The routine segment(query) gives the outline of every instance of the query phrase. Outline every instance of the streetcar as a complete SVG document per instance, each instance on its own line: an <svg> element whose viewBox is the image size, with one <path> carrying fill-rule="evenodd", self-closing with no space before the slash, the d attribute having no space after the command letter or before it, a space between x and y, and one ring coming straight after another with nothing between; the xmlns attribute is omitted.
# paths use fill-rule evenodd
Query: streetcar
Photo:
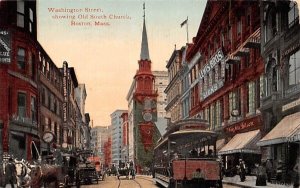
<svg viewBox="0 0 300 188"><path fill-rule="evenodd" d="M208 130L208 125L205 120L195 119L184 119L186 120L181 120L169 127L166 133L158 142L154 149L153 172L153 177L157 184L170 188L199 187L222 187L221 163L216 153L216 143L218 134L216 132Z"/></svg>

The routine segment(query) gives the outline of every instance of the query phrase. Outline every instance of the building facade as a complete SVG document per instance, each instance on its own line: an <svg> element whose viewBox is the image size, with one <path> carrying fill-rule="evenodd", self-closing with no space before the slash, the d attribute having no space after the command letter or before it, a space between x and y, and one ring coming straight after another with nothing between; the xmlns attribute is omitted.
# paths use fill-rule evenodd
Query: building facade
<svg viewBox="0 0 300 188"><path fill-rule="evenodd" d="M282 1L278 2L266 1L261 1L260 18L261 16L261 50L265 65L264 75L265 85L263 94L261 111L262 111L264 122L264 131L265 137L258 143L262 148L263 158L273 160L274 164L279 161L282 161L283 167L283 180L288 181L291 179L290 172L300 154L299 147L299 138L300 107L299 103L300 85L300 38L299 7L295 1Z"/></svg>
<svg viewBox="0 0 300 188"><path fill-rule="evenodd" d="M165 108L167 104L167 97L164 91L166 88L169 82L168 77L168 72L166 71L153 71L153 74L155 78L155 81L154 90L157 91L158 96L157 99L157 122L155 123L157 128L159 131L161 136L165 133L167 125L166 112Z"/></svg>
<svg viewBox="0 0 300 188"><path fill-rule="evenodd" d="M122 115L123 113L127 113L127 110L116 110L110 115L111 119L111 123L112 133L111 131L112 137L112 163L116 164L114 165L119 165L120 162L122 162L122 149L123 143L122 145L123 139L123 120Z"/></svg>
<svg viewBox="0 0 300 188"><path fill-rule="evenodd" d="M96 126L91 129L91 150L93 151L94 155L99 156L101 160L102 164L104 164L105 160L105 153L104 148L105 142L107 142L109 137L111 136L111 127L109 126Z"/></svg>
<svg viewBox="0 0 300 188"><path fill-rule="evenodd" d="M51 143L45 143L44 141L40 143L42 153L47 153L55 148L61 148L63 141L63 130L62 113L63 95L63 91L62 78L63 76L59 69L43 49L44 48L40 47L39 56L40 61L38 65L38 75L39 79L38 90L39 95L38 102L38 112L40 112L38 118L40 135L42 135L46 132L51 131L55 136L55 140Z"/></svg>
<svg viewBox="0 0 300 188"><path fill-rule="evenodd" d="M128 113L129 112L126 112L121 115L122 121L122 152L121 157L123 162L128 162L129 160L129 130Z"/></svg>
<svg viewBox="0 0 300 188"><path fill-rule="evenodd" d="M126 97L126 98L128 105L128 142L129 146L128 147L128 155L129 161L134 161L134 150L135 146L134 137L134 115L135 113L133 95L135 92L136 83L135 80L133 80L130 88Z"/></svg>
<svg viewBox="0 0 300 188"><path fill-rule="evenodd" d="M32 153L36 153L32 149L35 144L39 146L38 115L37 109L38 93L38 82L37 69L39 61L39 52L37 40L37 28L36 1L0 1L0 39L1 43L0 48L0 97L1 101L0 116L0 131L1 139L0 148L1 160L3 155L12 155L17 158L22 158L30 160L34 157Z"/></svg>
<svg viewBox="0 0 300 188"><path fill-rule="evenodd" d="M181 80L180 71L182 67L182 52L181 50L177 50L175 49L172 54L166 66L168 70L169 83L166 88L164 92L166 93L167 99L167 104L165 108L166 112L166 115L170 122L168 126L182 118L181 113L182 115L181 108L180 98L182 91L182 87Z"/></svg>
<svg viewBox="0 0 300 188"><path fill-rule="evenodd" d="M190 107L189 116L192 118L201 118L207 120L210 126L210 130L218 131L221 135L217 144L218 154L223 158L226 170L237 164L240 157L248 164L250 170L254 168L254 164L260 161L260 149L256 146L256 142L261 138L261 130L263 126L261 113L259 110L261 106L260 101L262 94L264 65L263 60L260 54L260 18L258 15L260 11L258 1L236 1L232 4L231 1L212 1L208 0L196 37L193 40L194 43L187 53L187 62L190 68L189 77L191 85L190 88ZM221 148L222 144L227 144Z"/></svg>

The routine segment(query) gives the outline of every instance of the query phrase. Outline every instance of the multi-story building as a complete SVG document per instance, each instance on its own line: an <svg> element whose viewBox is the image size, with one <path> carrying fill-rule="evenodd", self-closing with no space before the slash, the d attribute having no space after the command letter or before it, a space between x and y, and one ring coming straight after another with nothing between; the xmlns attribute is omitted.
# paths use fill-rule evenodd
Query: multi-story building
<svg viewBox="0 0 300 188"><path fill-rule="evenodd" d="M121 117L123 113L127 113L127 110L116 110L110 115L111 119L111 124L112 132L111 130L112 140L112 163L116 164L117 166L122 160L122 154L123 130L123 118Z"/></svg>
<svg viewBox="0 0 300 188"><path fill-rule="evenodd" d="M197 35L193 40L194 44L188 52L186 58L191 68L189 75L191 84L190 99L191 109L189 113L190 117L200 117L208 121L210 126L209 129L222 133L218 143L226 142L226 145L217 153L223 157L224 163L226 168L231 168L230 165L236 165L240 156L244 159L251 170L255 163L260 161L260 149L256 145L256 141L260 138L261 134L260 130L263 126L261 114L259 110L263 84L264 63L260 54L260 28L259 5L259 1L236 1L233 3L230 1L214 1L208 0L206 6L199 28Z"/></svg>
<svg viewBox="0 0 300 188"><path fill-rule="evenodd" d="M78 82L75 71L73 67L68 67L67 61L63 62L63 68L60 68L60 70L63 75L63 81L62 79L63 87L63 110L62 114L63 120L63 142L62 147L69 150L75 149L76 139L76 118L78 115L79 108L75 100L75 88L78 87Z"/></svg>
<svg viewBox="0 0 300 188"><path fill-rule="evenodd" d="M85 113L85 119L84 134L84 138L83 143L84 141L84 145L83 149L87 149L87 150L91 149L91 133L90 118L89 113Z"/></svg>
<svg viewBox="0 0 300 188"><path fill-rule="evenodd" d="M0 76L0 98L1 102L0 115L0 161L3 155L10 154L19 159L23 158L30 160L34 157L34 144L39 145L38 119L37 104L38 99L37 70L38 64L40 63L37 38L37 28L36 1L0 1Z"/></svg>
<svg viewBox="0 0 300 188"><path fill-rule="evenodd" d="M122 125L123 132L122 133L122 153L121 155L122 161L126 162L129 161L129 139L128 135L129 129L128 116L128 112L126 112L121 115L122 121L123 122Z"/></svg>
<svg viewBox="0 0 300 188"><path fill-rule="evenodd" d="M134 142L135 144L134 139L134 104L133 95L135 92L136 87L136 83L134 79L133 81L126 97L126 99L128 103L128 157L129 161L134 161L134 147L135 149Z"/></svg>
<svg viewBox="0 0 300 188"><path fill-rule="evenodd" d="M265 65L265 71L264 78L265 84L261 106L264 122L264 134L268 134L257 144L262 146L262 157L265 159L271 159L275 162L282 161L283 167L283 176L285 180L291 179L289 171L295 164L300 154L299 145L300 135L299 137L300 107L300 35L299 12L299 3L297 8L297 5L295 1L261 1L260 18L261 16L261 51Z"/></svg>
<svg viewBox="0 0 300 188"><path fill-rule="evenodd" d="M112 147L111 136L109 136L107 140L107 141L104 142L104 166L107 167L111 167L112 163L112 150L111 152Z"/></svg>
<svg viewBox="0 0 300 188"><path fill-rule="evenodd" d="M167 104L167 98L165 93L164 92L164 91L167 86L169 81L168 78L168 72L166 71L153 71L153 74L155 78L155 81L154 90L157 91L158 96L157 99L157 120L155 123L161 135L162 135L165 133L167 125L166 112L165 108Z"/></svg>
<svg viewBox="0 0 300 188"><path fill-rule="evenodd" d="M165 108L166 112L166 115L170 122L168 126L182 118L181 114L181 107L180 103L181 89L182 86L181 81L181 77L180 72L182 65L182 50L177 50L175 49L172 54L168 62L167 63L166 68L168 69L169 83L166 88L164 92L166 93L167 99L167 104Z"/></svg>
<svg viewBox="0 0 300 188"><path fill-rule="evenodd" d="M39 153L46 152L54 148L67 148L69 142L69 149L76 145L75 133L81 128L76 126L76 118L82 119L85 115L79 111L79 106L75 103L74 90L78 84L74 68L68 68L66 62L63 69L57 67L37 40L37 12L35 0L29 1L21 0L19 1L0 1L0 82L0 96L2 104L0 111L0 156L10 154L17 158L29 159L37 159ZM43 138L44 133L48 133L53 134L53 139L45 141Z"/></svg>
<svg viewBox="0 0 300 188"><path fill-rule="evenodd" d="M75 100L78 106L78 113L76 121L76 146L81 149L85 148L84 147L84 143L86 139L85 135L86 135L85 131L86 131L85 125L86 127L85 112L85 103L87 95L85 87L85 84L78 84L78 86L79 87L75 88Z"/></svg>
<svg viewBox="0 0 300 188"><path fill-rule="evenodd" d="M104 159L105 158L104 151L104 143L107 142L108 139L111 135L111 126L96 126L91 129L91 149L94 153L95 155L100 157L102 164L105 162Z"/></svg>
<svg viewBox="0 0 300 188"><path fill-rule="evenodd" d="M62 108L63 97L62 90L63 92L62 77L63 75L51 59L43 49L41 46L39 52L39 57L40 61L38 71L38 76L39 80L38 89L39 96L38 101L38 110L39 114L38 118L40 135L48 131L52 132L55 136L55 139L49 147L48 144L50 143L41 142L40 147L41 145L41 153L45 152L47 153L49 149L58 148L62 147L63 139Z"/></svg>

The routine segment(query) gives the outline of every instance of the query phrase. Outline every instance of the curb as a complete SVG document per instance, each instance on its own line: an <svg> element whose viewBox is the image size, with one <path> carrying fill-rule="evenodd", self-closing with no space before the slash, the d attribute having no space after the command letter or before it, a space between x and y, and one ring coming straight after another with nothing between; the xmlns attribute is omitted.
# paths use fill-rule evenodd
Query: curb
<svg viewBox="0 0 300 188"><path fill-rule="evenodd" d="M254 188L252 186L242 185L236 183L228 182L223 182L223 184L231 185L236 186L243 188Z"/></svg>

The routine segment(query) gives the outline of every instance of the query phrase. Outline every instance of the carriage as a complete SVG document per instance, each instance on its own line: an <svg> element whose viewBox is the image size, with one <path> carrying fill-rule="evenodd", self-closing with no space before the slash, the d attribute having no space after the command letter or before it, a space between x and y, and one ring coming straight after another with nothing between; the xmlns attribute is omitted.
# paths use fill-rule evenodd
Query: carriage
<svg viewBox="0 0 300 188"><path fill-rule="evenodd" d="M91 184L95 182L98 184L100 177L96 169L96 166L94 162L89 160L88 159L93 156L93 152L90 150L82 150L84 151L79 151L77 152L77 156L79 160L77 171L80 182L80 184Z"/></svg>
<svg viewBox="0 0 300 188"><path fill-rule="evenodd" d="M135 173L133 167L134 166L129 164L131 163L128 163L120 162L119 167L117 170L117 176L119 180L121 176L125 176L128 180L129 179L129 175L130 177L131 175L132 179L135 179Z"/></svg>
<svg viewBox="0 0 300 188"><path fill-rule="evenodd" d="M205 187L222 187L221 168L221 164L216 154L216 147L217 133L207 130L208 126L205 120L194 119L179 120L171 129L170 128L161 140L158 143L154 149L154 163L153 170L154 168L153 176L156 183L166 187L175 188L192 187L196 187L200 184Z"/></svg>
<svg viewBox="0 0 300 188"><path fill-rule="evenodd" d="M117 176L119 180L120 178L120 176L125 176L128 180L129 176L130 170L128 165L126 163L122 162L121 161L117 170Z"/></svg>

